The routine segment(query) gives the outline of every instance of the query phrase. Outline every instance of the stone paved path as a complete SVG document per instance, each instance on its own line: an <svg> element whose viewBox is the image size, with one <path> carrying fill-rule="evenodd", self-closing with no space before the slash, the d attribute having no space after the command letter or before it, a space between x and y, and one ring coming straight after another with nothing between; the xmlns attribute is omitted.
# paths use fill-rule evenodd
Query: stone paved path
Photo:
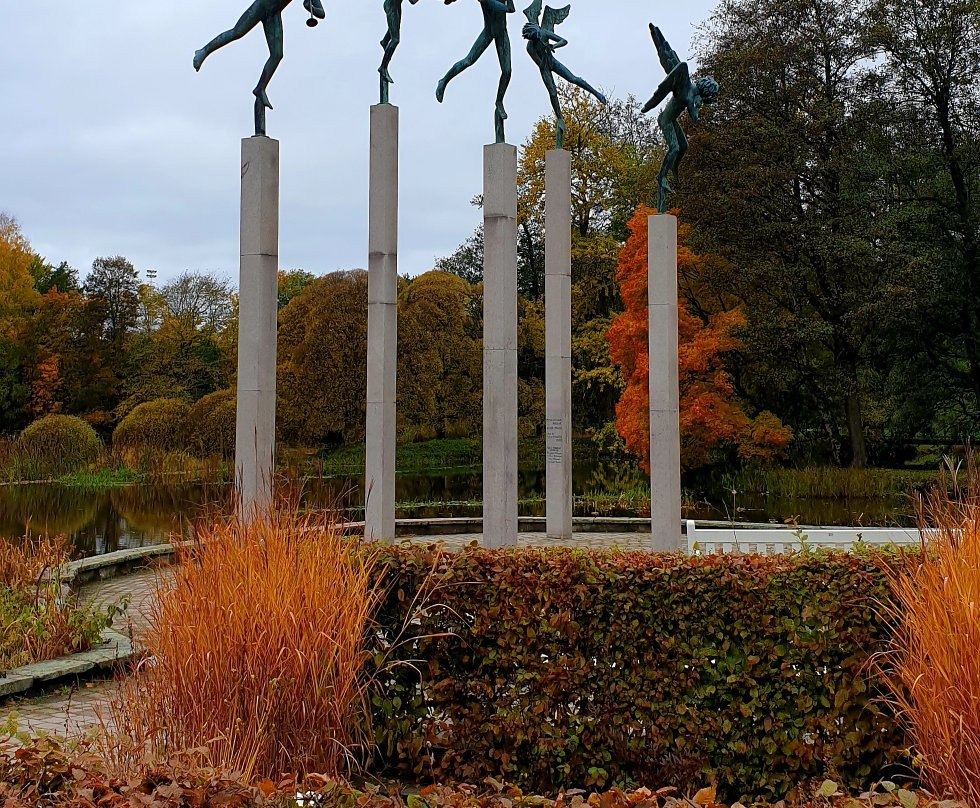
<svg viewBox="0 0 980 808"><path fill-rule="evenodd" d="M12 712L16 713L19 729L36 734L51 734L76 738L98 724L97 710L115 688L111 681L102 681L25 702L9 704L0 703L0 723ZM80 592L81 599L103 607L128 596L130 604L126 614L115 623L114 629L131 636L138 648L140 635L147 625L157 573L150 569L104 581L99 581L84 585ZM569 546L598 549L644 549L649 546L649 533L582 533L576 535ZM433 537L413 537L418 542L443 542L449 549L458 549L481 539L481 534L459 534ZM519 537L519 546L554 546L563 543L551 541L544 533L522 533Z"/></svg>

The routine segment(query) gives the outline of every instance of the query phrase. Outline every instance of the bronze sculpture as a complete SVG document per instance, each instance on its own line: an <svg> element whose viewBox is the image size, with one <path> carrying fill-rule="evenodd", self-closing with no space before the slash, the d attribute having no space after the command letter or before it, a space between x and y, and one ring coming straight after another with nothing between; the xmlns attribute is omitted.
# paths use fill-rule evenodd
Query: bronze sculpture
<svg viewBox="0 0 980 808"><path fill-rule="evenodd" d="M538 67L549 94L556 117L556 149L562 149L566 127L554 78L555 74L594 95L604 105L608 104L606 97L583 79L571 73L569 69L554 57L555 50L567 46L569 41L554 33L555 26L565 21L570 14L570 5L558 10L546 5L542 19L541 14L543 0L536 0L523 12L529 21L523 28L522 35L528 41L527 50L532 59Z"/></svg>
<svg viewBox="0 0 980 808"><path fill-rule="evenodd" d="M474 65L491 44L495 43L501 70L501 76L498 87L495 110L495 131L497 143L505 143L504 122L507 118L504 103L505 95L511 79L512 70L511 47L507 24L507 14L517 11L513 0L479 0L484 18L484 27L470 51L463 59L456 63L438 83L436 97L439 102L443 101L447 86L450 81L465 70ZM444 0L447 6L456 0Z"/></svg>
<svg viewBox="0 0 980 808"><path fill-rule="evenodd" d="M679 123L680 116L687 109L693 123L698 123L701 104L712 102L721 88L711 76L692 81L687 63L681 61L676 52L670 47L659 28L650 23L650 30L662 65L667 75L650 100L643 108L642 112L647 113L656 107L669 95L670 99L658 117L658 123L665 139L668 149L658 176L658 213L666 213L666 194L673 191L669 184L669 175L672 171L679 186L679 166L688 148L688 140Z"/></svg>
<svg viewBox="0 0 980 808"><path fill-rule="evenodd" d="M243 14L233 28L217 36L204 47L196 52L194 58L194 67L198 72L209 55L228 44L242 38L262 22L270 54L264 66L259 82L253 92L255 96L255 135L266 135L266 109L273 109L265 92L283 57L283 39L282 12L293 0L255 0ZM310 21L326 18L321 0L304 0L303 5L310 14Z"/></svg>
<svg viewBox="0 0 980 808"><path fill-rule="evenodd" d="M381 103L389 103L389 86L394 82L389 71L390 64L400 42L400 38L403 0L384 0L384 8L388 25L388 32L380 43L385 52L379 71L381 78ZM412 5L416 4L420 0L408 0Z"/></svg>

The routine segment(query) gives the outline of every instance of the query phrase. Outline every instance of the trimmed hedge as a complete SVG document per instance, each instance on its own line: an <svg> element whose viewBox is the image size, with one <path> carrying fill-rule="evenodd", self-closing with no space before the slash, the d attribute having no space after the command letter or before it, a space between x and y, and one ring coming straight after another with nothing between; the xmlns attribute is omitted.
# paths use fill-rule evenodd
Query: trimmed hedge
<svg viewBox="0 0 980 808"><path fill-rule="evenodd" d="M187 448L195 456L203 458L218 456L229 460L234 457L236 434L237 393L234 388L213 393L202 398L193 405L185 421L184 435Z"/></svg>
<svg viewBox="0 0 980 808"><path fill-rule="evenodd" d="M23 462L29 464L36 474L62 474L86 467L97 459L103 445L96 432L88 423L77 417L60 415L49 415L34 422L24 429L19 438L18 447Z"/></svg>
<svg viewBox="0 0 980 808"><path fill-rule="evenodd" d="M875 604L889 597L882 556L813 554L790 557L735 556L690 558L639 553L614 554L563 550L468 551L440 556L437 549L405 545L382 550L390 591L379 613L381 645L402 664L387 665L374 701L376 738L389 766L428 776L479 782L489 775L538 792L575 787L606 787L614 783L687 787L714 780L726 797L779 798L799 783L833 774L852 786L867 787L887 765L905 763L908 741L869 669L872 656L886 647L888 628ZM408 636L398 636L417 599L429 604L408 627Z"/></svg>
<svg viewBox="0 0 980 808"><path fill-rule="evenodd" d="M144 403L134 408L119 424L113 432L112 441L113 447L121 450L173 452L182 449L182 433L185 421L190 411L190 406L182 400L165 398Z"/></svg>

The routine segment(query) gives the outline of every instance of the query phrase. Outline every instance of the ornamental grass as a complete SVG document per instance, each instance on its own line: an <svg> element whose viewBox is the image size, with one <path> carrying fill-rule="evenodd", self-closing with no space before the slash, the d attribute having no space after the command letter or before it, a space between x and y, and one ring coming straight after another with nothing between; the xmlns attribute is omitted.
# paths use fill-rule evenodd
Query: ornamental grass
<svg viewBox="0 0 980 808"><path fill-rule="evenodd" d="M63 594L59 569L71 556L71 545L63 538L24 539L14 542L0 539L0 672L90 649L98 643L103 630L112 624L113 618L125 607L120 603L100 609L79 602L77 594Z"/></svg>
<svg viewBox="0 0 980 808"><path fill-rule="evenodd" d="M896 601L893 612L898 627L891 656L890 685L908 723L927 783L933 791L950 795L973 806L980 806L980 476L974 463L964 472L951 471L941 487L923 503L923 520L937 529L918 563L913 568L897 569L892 582Z"/></svg>
<svg viewBox="0 0 980 808"><path fill-rule="evenodd" d="M238 773L245 783L293 772L344 775L364 748L366 695L361 675L365 660L365 633L380 595L375 554L345 537L341 529L326 517L298 516L293 510L247 526L235 520L219 520L199 529L197 546L183 551L176 564L158 575L157 596L144 642L147 658L137 675L124 681L103 720L108 755L119 765L145 765L146 760L165 760L175 754L189 755L207 765Z"/></svg>

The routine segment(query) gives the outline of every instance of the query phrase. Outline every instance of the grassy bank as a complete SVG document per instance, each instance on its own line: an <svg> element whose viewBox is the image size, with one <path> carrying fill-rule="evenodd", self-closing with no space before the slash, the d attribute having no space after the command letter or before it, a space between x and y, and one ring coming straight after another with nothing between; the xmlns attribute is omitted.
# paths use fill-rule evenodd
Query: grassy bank
<svg viewBox="0 0 980 808"><path fill-rule="evenodd" d="M396 449L396 470L401 473L418 473L454 469L479 469L482 464L482 441L475 439L454 439L450 440L436 440L420 443L399 444ZM339 448L315 462L322 474L363 474L365 460L365 445ZM519 463L523 469L544 469L545 447L543 438L524 439L519 442ZM594 456L595 448L591 440L586 438L573 441L573 451L577 459Z"/></svg>
<svg viewBox="0 0 980 808"><path fill-rule="evenodd" d="M729 489L745 494L764 494L786 498L866 499L894 498L907 495L930 488L939 481L939 473L930 471L883 469L865 469L821 467L799 469L782 468L764 469L746 469L723 479Z"/></svg>

